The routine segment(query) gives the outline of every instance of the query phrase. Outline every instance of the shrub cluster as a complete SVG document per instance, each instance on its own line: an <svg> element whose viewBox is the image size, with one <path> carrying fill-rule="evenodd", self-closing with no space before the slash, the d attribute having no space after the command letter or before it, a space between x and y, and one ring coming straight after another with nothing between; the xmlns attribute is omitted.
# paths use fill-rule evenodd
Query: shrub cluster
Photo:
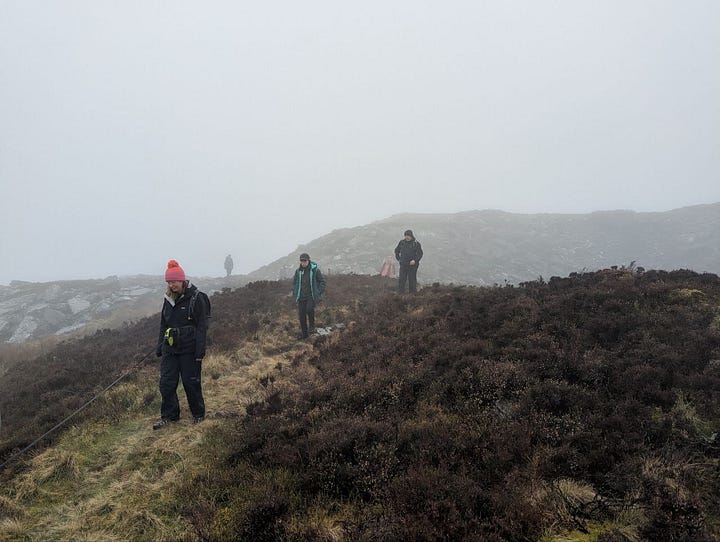
<svg viewBox="0 0 720 542"><path fill-rule="evenodd" d="M338 340L321 344L310 358L297 360L297 380L247 408L247 414L233 430L216 435L214 468L201 479L190 480L178 498L194 498L187 514L210 540L322 540L341 535L352 540L537 540L550 529L587 531L591 525L609 525L598 537L607 540L623 539L616 526L624 511L637 510L642 519L634 528L646 540L711 540L719 536L720 484L718 480L720 394L720 278L681 270L676 272L612 270L497 288L434 287L406 297L388 295L364 304L356 323ZM201 519L191 510L199 501L206 512ZM316 376L301 368L309 362Z"/></svg>

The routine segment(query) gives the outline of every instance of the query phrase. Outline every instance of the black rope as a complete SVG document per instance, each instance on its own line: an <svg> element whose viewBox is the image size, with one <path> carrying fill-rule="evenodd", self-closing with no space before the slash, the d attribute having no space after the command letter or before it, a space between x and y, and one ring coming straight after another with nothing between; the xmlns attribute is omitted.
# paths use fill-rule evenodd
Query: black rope
<svg viewBox="0 0 720 542"><path fill-rule="evenodd" d="M1 470L7 465L25 453L45 438L64 425L70 420L89 406L96 400L123 379L129 375L135 370L156 351L153 349L141 359L128 368L127 370L88 401L65 418L21 450L14 454L0 465Z"/></svg>

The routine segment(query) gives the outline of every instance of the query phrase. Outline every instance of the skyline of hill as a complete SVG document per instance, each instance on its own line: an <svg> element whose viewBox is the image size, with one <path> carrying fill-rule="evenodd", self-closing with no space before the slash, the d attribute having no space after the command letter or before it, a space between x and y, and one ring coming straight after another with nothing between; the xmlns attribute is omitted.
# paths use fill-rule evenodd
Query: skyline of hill
<svg viewBox="0 0 720 542"><path fill-rule="evenodd" d="M634 265L648 269L683 269L720 274L720 203L688 207L660 213L640 213L629 211L608 211L585 214L518 214L488 210L450 214L398 215L363 226L336 230L298 247L295 251L246 275L193 278L200 288L210 293L228 287L238 287L252 280L275 280L289 278L296 267L299 252L308 252L327 274L349 273L375 275L379 273L384 259L390 257L404 229L413 229L425 252L418 275L421 288L432 283L486 285L512 283L599 269ZM44 283L14 281L8 286L0 286L0 343L18 344L45 337L61 338L91 332L102 327L113 327L157 312L163 292L162 276L136 275L90 280L60 281Z"/></svg>
<svg viewBox="0 0 720 542"><path fill-rule="evenodd" d="M680 208L665 212L601 211L585 214L518 214L493 210L471 211L449 214L400 214L362 226L340 229L297 247L295 251L248 274L249 279L277 280L289 277L296 266L299 253L306 252L325 270L331 273L378 274L385 258L391 256L405 229L413 230L425 253L418 272L419 282L427 285L435 282L480 285L512 283L544 278L631 264L650 269L690 269L700 272L720 273L720 203Z"/></svg>

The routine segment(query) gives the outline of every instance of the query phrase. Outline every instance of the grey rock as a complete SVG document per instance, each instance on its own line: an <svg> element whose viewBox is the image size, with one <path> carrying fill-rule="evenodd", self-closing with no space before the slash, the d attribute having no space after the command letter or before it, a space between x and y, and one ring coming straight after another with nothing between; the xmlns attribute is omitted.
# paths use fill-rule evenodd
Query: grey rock
<svg viewBox="0 0 720 542"><path fill-rule="evenodd" d="M68 300L67 303L71 310L72 314L77 314L89 308L92 304L87 300L77 296Z"/></svg>
<svg viewBox="0 0 720 542"><path fill-rule="evenodd" d="M122 324L127 318L136 319L159 313L166 284L162 276L137 275L130 277L109 277L97 280L60 281L49 283L37 283L14 281L8 286L0 286L0 342L24 342L50 335L61 335L90 332L103 327L114 327ZM220 290L244 285L248 280L240 274L231 277L213 278L199 278L194 282L209 295Z"/></svg>
<svg viewBox="0 0 720 542"><path fill-rule="evenodd" d="M38 325L35 319L27 315L20 323L15 330L13 334L7 342L10 343L21 343L26 341L32 336Z"/></svg>
<svg viewBox="0 0 720 542"><path fill-rule="evenodd" d="M48 308L42 312L42 320L51 327L54 328L61 325L67 319L66 315L58 310L52 308Z"/></svg>

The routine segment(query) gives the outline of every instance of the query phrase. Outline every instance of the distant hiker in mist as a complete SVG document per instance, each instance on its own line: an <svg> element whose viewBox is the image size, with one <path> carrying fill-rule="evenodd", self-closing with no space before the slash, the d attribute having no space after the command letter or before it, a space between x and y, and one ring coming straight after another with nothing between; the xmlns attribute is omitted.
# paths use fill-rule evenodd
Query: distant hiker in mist
<svg viewBox="0 0 720 542"><path fill-rule="evenodd" d="M380 275L384 277L396 278L396 270L395 263L393 259L392 255L386 258L383 264Z"/></svg>
<svg viewBox="0 0 720 542"><path fill-rule="evenodd" d="M299 266L294 275L292 294L298 306L298 312L301 330L301 335L297 338L302 339L308 338L309 333L315 333L315 307L321 300L325 290L326 282L324 277L316 263L310 260L310 256L306 253L302 253L299 258L300 262Z"/></svg>
<svg viewBox="0 0 720 542"><path fill-rule="evenodd" d="M404 233L404 238L400 241L395 249L395 256L399 263L400 268L398 286L398 293L403 294L405 290L405 284L407 281L410 293L415 293L417 288L417 272L420 261L423 255L421 245L415 238L412 231L408 229Z"/></svg>
<svg viewBox="0 0 720 542"><path fill-rule="evenodd" d="M228 254L225 259L224 263L224 267L226 271L226 277L228 277L231 275L233 268L233 260L230 254Z"/></svg>
<svg viewBox="0 0 720 542"><path fill-rule="evenodd" d="M161 313L160 331L156 352L157 357L162 356L159 385L162 398L161 411L161 420L153 425L153 429L159 429L171 422L177 422L180 416L180 408L177 393L178 382L181 377L194 423L202 422L205 415L205 407L201 383L201 368L205 352L210 306L208 298L186 279L185 273L176 260L169 260L165 275L167 288Z"/></svg>

